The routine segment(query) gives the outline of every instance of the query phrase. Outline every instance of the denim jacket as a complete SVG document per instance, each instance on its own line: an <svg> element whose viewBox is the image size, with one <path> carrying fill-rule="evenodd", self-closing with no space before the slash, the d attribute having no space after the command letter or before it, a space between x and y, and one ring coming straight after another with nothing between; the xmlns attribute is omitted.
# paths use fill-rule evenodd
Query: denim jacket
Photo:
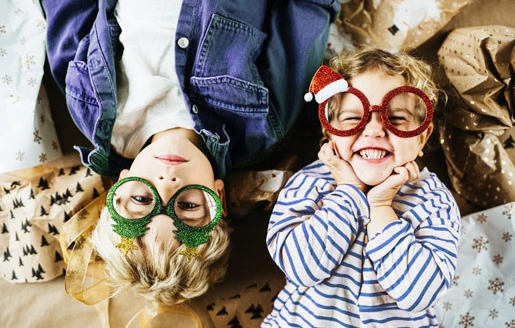
<svg viewBox="0 0 515 328"><path fill-rule="evenodd" d="M186 105L192 116L196 132L202 137L211 155L215 176L223 178L232 165L249 161L259 152L268 149L282 138L294 122L303 105L303 95L307 90L310 79L322 61L327 44L330 23L336 18L339 8L339 0L183 0L175 37L175 50L176 70ZM116 71L115 66L124 49L119 41L120 28L114 17L115 0L42 0L47 22L47 46L49 66L60 89L65 93L68 109L76 125L92 144L94 150L78 147L83 163L101 175L116 178L121 170L129 167L132 161L115 153L110 144L111 136L117 110Z"/></svg>

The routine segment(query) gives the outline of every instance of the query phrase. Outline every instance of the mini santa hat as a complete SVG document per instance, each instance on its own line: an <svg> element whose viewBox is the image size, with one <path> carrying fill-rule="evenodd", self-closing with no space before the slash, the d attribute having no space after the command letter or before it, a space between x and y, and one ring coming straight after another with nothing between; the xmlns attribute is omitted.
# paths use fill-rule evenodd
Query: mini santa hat
<svg viewBox="0 0 515 328"><path fill-rule="evenodd" d="M346 92L349 87L347 81L338 73L327 66L323 64L317 71L313 77L311 83L309 87L309 92L304 95L305 102L309 102L313 100L313 97L320 104L331 97L340 92Z"/></svg>

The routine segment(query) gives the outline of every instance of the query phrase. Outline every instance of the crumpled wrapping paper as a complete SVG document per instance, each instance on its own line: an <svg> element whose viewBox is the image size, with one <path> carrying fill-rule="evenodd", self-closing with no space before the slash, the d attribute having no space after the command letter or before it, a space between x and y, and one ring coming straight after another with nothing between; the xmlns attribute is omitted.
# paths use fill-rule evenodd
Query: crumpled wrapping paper
<svg viewBox="0 0 515 328"><path fill-rule="evenodd" d="M2 155L0 163L0 173L10 172L38 165L58 158L63 155L52 118L48 98L45 87L42 83L46 53L45 41L46 37L46 24L40 1L22 0L17 1L2 1L0 13L0 112L2 116L0 123L0 151Z"/></svg>
<svg viewBox="0 0 515 328"><path fill-rule="evenodd" d="M284 281L279 279L274 280L260 281L246 286L236 293L227 297L223 297L218 299L209 306L208 311L211 319L215 327L234 327L259 328L262 322L268 314L272 312L274 301L278 294L284 286Z"/></svg>
<svg viewBox="0 0 515 328"><path fill-rule="evenodd" d="M447 293L438 300L435 306L437 317L441 328L472 327L490 328L505 327L513 327L515 323L514 299L515 295L515 258L512 253L515 231L515 203L508 203L493 208L473 213L462 218L462 233L459 243L458 261L453 283Z"/></svg>
<svg viewBox="0 0 515 328"><path fill-rule="evenodd" d="M104 191L102 178L87 168L81 165L79 156L74 153L50 162L26 169L0 174L0 253L3 257L0 263L0 276L11 283L43 282L51 280L62 275L66 267L59 239L60 232L65 223L78 211L89 203Z"/></svg>
<svg viewBox="0 0 515 328"><path fill-rule="evenodd" d="M453 88L448 94L459 101L456 107L448 108L449 113L440 129L442 147L446 158L449 176L454 189L467 200L483 208L488 208L515 201L515 135L513 107L514 103L514 93L513 76L515 67L515 28L500 26L481 26L475 27L460 28L452 31L444 41L438 52L438 57Z"/></svg>
<svg viewBox="0 0 515 328"><path fill-rule="evenodd" d="M248 214L252 211L258 208L270 212L277 199L278 195L282 188L289 178L293 175L293 171L286 169L271 169L259 171L255 170L243 171L237 171L228 175L227 180L227 203L228 211L231 217L242 217Z"/></svg>
<svg viewBox="0 0 515 328"><path fill-rule="evenodd" d="M438 31L466 5L475 0L423 0L347 0L342 2L340 17L343 29L346 34L350 35L354 45L365 44L378 47L393 52L404 50L409 51L420 45Z"/></svg>

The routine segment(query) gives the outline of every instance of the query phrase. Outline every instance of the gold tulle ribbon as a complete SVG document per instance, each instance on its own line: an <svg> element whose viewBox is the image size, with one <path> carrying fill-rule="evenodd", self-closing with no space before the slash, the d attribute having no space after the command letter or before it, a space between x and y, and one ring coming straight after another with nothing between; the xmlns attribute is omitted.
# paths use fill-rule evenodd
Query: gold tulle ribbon
<svg viewBox="0 0 515 328"><path fill-rule="evenodd" d="M99 219L101 211L105 205L106 191L98 197L78 212L64 225L60 235L60 242L65 261L67 264L65 279L65 289L67 293L82 302L88 305L93 305L109 297L110 292L104 270L104 261L97 257L90 240L91 234Z"/></svg>
<svg viewBox="0 0 515 328"><path fill-rule="evenodd" d="M171 306L155 303L145 307L141 312L139 316L139 323L140 327L150 328L165 327L169 327L172 322L174 327L195 328L201 328L202 324L199 318L193 309L185 303L176 304Z"/></svg>
<svg viewBox="0 0 515 328"><path fill-rule="evenodd" d="M65 289L68 294L87 305L95 305L103 327L110 328L109 311L110 288L105 273L105 263L96 253L90 241L91 235L100 217L101 212L104 207L107 191L98 197L74 215L63 227L60 233L60 242L64 259L67 264L65 279ZM202 323L194 309L184 303L170 306L156 303L149 303L134 316L125 327L133 327L133 320L138 317L139 327L146 328L169 327L171 323L175 324L180 322L180 327L202 328Z"/></svg>

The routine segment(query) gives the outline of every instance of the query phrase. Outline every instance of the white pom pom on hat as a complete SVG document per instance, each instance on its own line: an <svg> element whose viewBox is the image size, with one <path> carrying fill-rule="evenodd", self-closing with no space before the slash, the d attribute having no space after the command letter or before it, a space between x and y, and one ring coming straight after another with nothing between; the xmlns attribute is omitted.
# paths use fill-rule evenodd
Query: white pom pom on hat
<svg viewBox="0 0 515 328"><path fill-rule="evenodd" d="M319 104L321 103L338 93L347 91L349 86L346 80L338 73L327 66L323 64L317 71L313 77L309 88L309 92L304 95L304 99L307 103L313 100L313 97Z"/></svg>
<svg viewBox="0 0 515 328"><path fill-rule="evenodd" d="M311 102L313 99L314 98L312 93L310 92L306 93L305 92L304 99L307 102Z"/></svg>

